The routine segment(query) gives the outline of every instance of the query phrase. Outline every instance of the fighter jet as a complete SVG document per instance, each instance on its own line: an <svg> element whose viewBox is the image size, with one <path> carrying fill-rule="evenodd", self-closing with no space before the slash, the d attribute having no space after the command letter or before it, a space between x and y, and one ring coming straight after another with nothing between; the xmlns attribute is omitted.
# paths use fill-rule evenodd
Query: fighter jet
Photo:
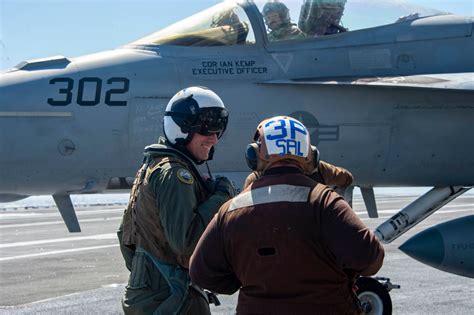
<svg viewBox="0 0 474 315"><path fill-rule="evenodd" d="M0 202L7 202L35 195L52 195L70 232L81 230L69 195L111 192L128 190L141 160L143 148L162 135L161 122L167 102L179 90L188 86L200 85L209 87L222 97L230 113L230 123L210 166L214 173L231 177L239 185L249 172L242 154L261 119L277 115L290 115L303 121L310 130L313 144L318 146L323 159L351 170L362 192L370 217L378 217L373 187L430 186L434 188L378 227L376 233L383 242L389 243L444 205L474 186L474 57L473 18L403 4L404 12L400 11L400 1L293 0L280 2L274 9L264 1L226 1L150 35L116 49L74 58L59 56L25 61L0 75ZM298 36L289 36L288 27L295 29ZM452 233L453 229L439 229L440 233Z"/></svg>

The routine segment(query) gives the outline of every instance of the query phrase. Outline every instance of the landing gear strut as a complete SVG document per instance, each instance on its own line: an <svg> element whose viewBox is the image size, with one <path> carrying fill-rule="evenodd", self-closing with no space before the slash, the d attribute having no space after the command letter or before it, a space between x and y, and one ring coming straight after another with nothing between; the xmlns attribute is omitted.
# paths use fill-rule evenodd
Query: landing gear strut
<svg viewBox="0 0 474 315"><path fill-rule="evenodd" d="M357 294L363 309L363 314L374 315L388 315L392 314L392 302L389 293L393 288L400 288L400 286L392 284L389 278L375 277L361 277L356 280Z"/></svg>

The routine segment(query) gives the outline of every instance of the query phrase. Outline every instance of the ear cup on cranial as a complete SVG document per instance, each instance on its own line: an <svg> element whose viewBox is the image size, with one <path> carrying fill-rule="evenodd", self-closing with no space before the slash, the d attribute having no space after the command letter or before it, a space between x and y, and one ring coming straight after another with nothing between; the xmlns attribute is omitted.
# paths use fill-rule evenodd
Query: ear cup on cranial
<svg viewBox="0 0 474 315"><path fill-rule="evenodd" d="M260 146L259 144L254 142L247 145L246 151L245 154L246 161L249 168L254 171L259 169L259 152Z"/></svg>
<svg viewBox="0 0 474 315"><path fill-rule="evenodd" d="M317 168L319 164L320 156L319 151L316 146L312 145L311 144L311 149L313 154L314 168L315 169Z"/></svg>

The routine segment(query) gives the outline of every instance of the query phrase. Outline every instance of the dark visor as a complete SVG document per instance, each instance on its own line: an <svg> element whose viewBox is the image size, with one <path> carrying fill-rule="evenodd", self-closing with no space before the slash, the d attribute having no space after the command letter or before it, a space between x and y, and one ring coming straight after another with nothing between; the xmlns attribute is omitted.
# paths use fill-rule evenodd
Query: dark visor
<svg viewBox="0 0 474 315"><path fill-rule="evenodd" d="M207 108L200 108L197 119L191 128L191 130L198 133L202 135L208 136L213 134L217 134L217 137L220 138L225 130L227 125L228 119L228 112L226 109L218 107L211 107Z"/></svg>

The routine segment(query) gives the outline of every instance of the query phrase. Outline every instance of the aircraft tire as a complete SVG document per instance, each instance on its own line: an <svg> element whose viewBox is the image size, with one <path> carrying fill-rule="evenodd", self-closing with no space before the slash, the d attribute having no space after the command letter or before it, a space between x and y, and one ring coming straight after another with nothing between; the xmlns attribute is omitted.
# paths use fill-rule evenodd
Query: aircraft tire
<svg viewBox="0 0 474 315"><path fill-rule="evenodd" d="M364 310L363 314L372 315L392 315L392 303L391 298L387 290L380 282L375 279L368 277L361 277L356 280L357 291L357 295L359 299Z"/></svg>

